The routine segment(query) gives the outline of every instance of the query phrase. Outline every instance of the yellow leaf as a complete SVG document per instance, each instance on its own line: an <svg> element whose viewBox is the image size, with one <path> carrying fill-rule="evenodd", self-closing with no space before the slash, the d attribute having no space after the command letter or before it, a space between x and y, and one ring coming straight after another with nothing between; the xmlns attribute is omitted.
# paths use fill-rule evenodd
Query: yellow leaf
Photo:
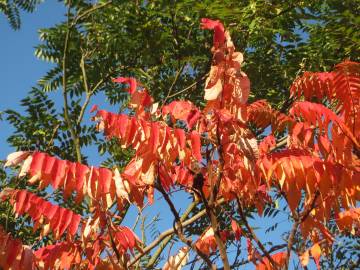
<svg viewBox="0 0 360 270"><path fill-rule="evenodd" d="M307 266L309 262L309 250L306 250L303 254L299 256L300 262L303 267Z"/></svg>

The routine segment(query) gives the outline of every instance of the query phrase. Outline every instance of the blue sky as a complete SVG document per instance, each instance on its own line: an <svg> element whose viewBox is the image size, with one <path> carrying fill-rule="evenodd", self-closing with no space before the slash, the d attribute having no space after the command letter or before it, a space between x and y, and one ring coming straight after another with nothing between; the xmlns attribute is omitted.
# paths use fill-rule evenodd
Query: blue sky
<svg viewBox="0 0 360 270"><path fill-rule="evenodd" d="M64 19L65 10L62 4L54 0L46 1L38 6L36 11L32 14L26 13L21 14L22 25L20 30L15 31L10 27L4 15L0 14L0 31L1 35L0 50L0 79L1 83L0 90L1 98L0 107L0 111L11 108L11 109L20 110L19 101L26 96L31 87L35 85L38 79L48 70L50 65L42 61L38 60L34 54L34 46L39 45L38 29L48 27L60 22ZM6 138L11 134L11 127L4 121L0 121L0 125L1 135L0 139L1 159L5 158L8 153L12 151L6 142Z"/></svg>
<svg viewBox="0 0 360 270"><path fill-rule="evenodd" d="M49 27L64 20L65 10L62 3L53 0L43 2L33 14L23 13L21 15L22 25L20 30L14 31L10 26L3 15L0 15L0 31L1 35L0 50L0 78L1 82L0 91L1 96L0 111L11 108L18 111L22 111L19 105L20 100L26 96L31 87L36 85L37 80L50 68L50 64L37 59L34 54L34 47L39 44L38 29ZM149 221L159 210L162 215L162 219L158 224L159 230L171 228L173 222L168 218L172 215L168 210L166 205L156 202L155 209L151 207L147 212ZM6 138L11 134L12 130L6 121L0 121L0 125L1 135L0 140L1 158L4 159L8 153L13 151L6 142ZM264 234L260 234L260 238L267 241L271 241L275 244L283 242L280 237L269 236ZM267 219L257 220L250 222L256 227L268 226L272 220ZM182 210L186 209L185 197L182 195L177 197L175 201L177 206L182 206ZM134 222L136 211L127 216L126 221L130 227ZM286 220L279 227L281 232L290 225ZM55 102L63 103L60 97L60 93L54 93ZM172 253L176 252L176 248L172 248ZM99 159L89 159L95 161L99 162ZM97 101L102 100L98 96ZM251 269L252 267L245 269Z"/></svg>

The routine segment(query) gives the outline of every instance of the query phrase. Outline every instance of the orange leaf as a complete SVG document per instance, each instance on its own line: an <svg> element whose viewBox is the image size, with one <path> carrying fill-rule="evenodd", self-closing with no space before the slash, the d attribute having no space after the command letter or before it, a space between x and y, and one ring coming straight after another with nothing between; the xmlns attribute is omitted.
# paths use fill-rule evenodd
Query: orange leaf
<svg viewBox="0 0 360 270"><path fill-rule="evenodd" d="M316 264L318 269L320 269L320 258L322 253L320 245L317 243L313 245L310 249L311 254Z"/></svg>
<svg viewBox="0 0 360 270"><path fill-rule="evenodd" d="M242 234L242 230L241 228L235 220L231 219L231 226L233 231L235 235L235 239L238 240L240 239Z"/></svg>
<svg viewBox="0 0 360 270"><path fill-rule="evenodd" d="M272 266L272 265L267 257L263 257L262 260L262 262L257 264L256 266L256 270L269 270L278 269L279 266L281 268L285 265L287 256L287 253L285 252L280 252L273 255L271 255L271 257L278 267L276 268Z"/></svg>
<svg viewBox="0 0 360 270"><path fill-rule="evenodd" d="M201 141L199 133L196 131L192 131L191 134L191 143L193 156L200 162L202 160L201 151Z"/></svg>
<svg viewBox="0 0 360 270"><path fill-rule="evenodd" d="M307 266L309 262L309 250L306 250L304 253L299 256L300 262L303 267Z"/></svg>

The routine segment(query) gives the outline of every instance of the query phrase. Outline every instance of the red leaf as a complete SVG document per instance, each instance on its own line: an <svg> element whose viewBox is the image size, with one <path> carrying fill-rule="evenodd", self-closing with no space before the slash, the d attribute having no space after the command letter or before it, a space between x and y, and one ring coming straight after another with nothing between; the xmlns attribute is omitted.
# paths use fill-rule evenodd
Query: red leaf
<svg viewBox="0 0 360 270"><path fill-rule="evenodd" d="M119 116L119 125L120 135L123 139L125 137L128 124L128 117L126 115L122 114L120 115Z"/></svg>
<svg viewBox="0 0 360 270"><path fill-rule="evenodd" d="M308 122L314 126L319 125L320 132L324 132L325 136L329 133L329 126L331 122L337 125L348 138L352 140L355 145L360 148L360 144L357 141L353 133L349 129L346 125L343 120L332 111L323 105L321 104L304 101L304 102L295 102L290 110L290 114L295 116L302 117Z"/></svg>
<svg viewBox="0 0 360 270"><path fill-rule="evenodd" d="M166 190L164 191L169 191L171 186L173 185L173 180L168 173L164 167L165 166L160 166L159 169L159 176L161 183L162 187Z"/></svg>
<svg viewBox="0 0 360 270"><path fill-rule="evenodd" d="M81 221L81 216L77 214L73 213L73 216L70 224L69 227L68 231L70 235L75 235L78 229L80 221Z"/></svg>
<svg viewBox="0 0 360 270"><path fill-rule="evenodd" d="M16 200L16 210L15 210L18 214L22 215L24 213L23 209L24 203L27 197L26 198L27 192L25 190L21 190L21 191L17 193Z"/></svg>
<svg viewBox="0 0 360 270"><path fill-rule="evenodd" d="M97 105L93 105L90 110L90 113L94 113L93 112L98 110L98 106Z"/></svg>
<svg viewBox="0 0 360 270"><path fill-rule="evenodd" d="M11 240L13 241L8 241L8 245L6 246L7 252L7 259L6 261L7 265L11 266L16 263L15 260L18 255L21 251L22 246L20 241L18 240Z"/></svg>
<svg viewBox="0 0 360 270"><path fill-rule="evenodd" d="M259 145L259 153L260 155L264 155L268 153L269 153L270 150L276 146L276 138L271 134L270 134L261 141Z"/></svg>
<svg viewBox="0 0 360 270"><path fill-rule="evenodd" d="M65 210L61 221L60 223L59 221L59 227L58 225L59 231L59 235L61 235L66 231L64 230L68 229L70 224L72 223L73 215L75 215L76 214L69 210L66 211Z"/></svg>
<svg viewBox="0 0 360 270"><path fill-rule="evenodd" d="M41 248L34 252L35 257L39 260L44 262L45 269L70 269L72 265L79 264L81 259L79 247L75 244L71 242L60 242L53 245L49 245Z"/></svg>
<svg viewBox="0 0 360 270"><path fill-rule="evenodd" d="M39 152L36 152L32 155L33 157L31 165L30 170L31 175L35 175L37 173L42 171L43 164L45 160L47 154Z"/></svg>
<svg viewBox="0 0 360 270"><path fill-rule="evenodd" d="M178 140L179 144L179 145L182 150L185 149L186 140L185 135L185 131L182 129L177 128L176 130L175 128L175 134Z"/></svg>
<svg viewBox="0 0 360 270"><path fill-rule="evenodd" d="M115 240L120 247L120 252L122 253L126 253L128 249L129 250L131 251L135 248L141 250L138 244L136 244L141 242L140 240L131 229L125 226L116 226L115 228L114 226L115 234Z"/></svg>
<svg viewBox="0 0 360 270"><path fill-rule="evenodd" d="M310 250L312 256L316 264L318 270L319 268L320 270L320 258L322 253L320 245L317 243L313 245Z"/></svg>
<svg viewBox="0 0 360 270"><path fill-rule="evenodd" d="M56 189L63 185L65 176L66 174L67 163L65 160L61 160L57 159L54 167L53 168L53 172L52 179L53 177L52 186Z"/></svg>
<svg viewBox="0 0 360 270"><path fill-rule="evenodd" d="M201 141L199 133L196 131L192 131L191 134L191 143L193 156L200 162L202 160L201 151Z"/></svg>
<svg viewBox="0 0 360 270"><path fill-rule="evenodd" d="M128 83L130 86L130 88L126 90L131 94L132 94L136 91L137 87L137 82L135 78L119 77L114 79L113 78L113 82L122 83Z"/></svg>
<svg viewBox="0 0 360 270"><path fill-rule="evenodd" d="M235 235L235 239L238 240L240 240L242 234L242 230L241 228L235 220L231 219L231 226L233 231Z"/></svg>
<svg viewBox="0 0 360 270"><path fill-rule="evenodd" d="M99 168L99 184L101 188L102 193L105 194L109 193L110 191L110 187L112 179L112 171L106 168Z"/></svg>
<svg viewBox="0 0 360 270"><path fill-rule="evenodd" d="M152 122L151 125L151 139L152 153L154 154L156 153L159 146L159 142L160 130L159 124L155 122Z"/></svg>
<svg viewBox="0 0 360 270"><path fill-rule="evenodd" d="M25 190L21 190L7 189L7 197L10 197L10 203L15 205L19 204L23 206L19 207L15 207L14 211L18 214L28 214L34 221L36 223L40 220L41 216L45 218L45 223L49 223L51 228L56 235L59 236L63 235L66 230L68 231L69 235L73 236L76 232L80 220L79 215L77 215L70 210L54 205L40 197L37 196L32 193ZM71 224L71 231L69 228Z"/></svg>
<svg viewBox="0 0 360 270"><path fill-rule="evenodd" d="M256 270L267 270L280 269L284 266L286 262L287 254L286 252L280 252L270 256L277 265L277 267L276 268L272 266L272 265L267 257L263 257L262 260L262 262L257 264L256 266Z"/></svg>
<svg viewBox="0 0 360 270"><path fill-rule="evenodd" d="M176 120L180 120L185 121L185 122L190 130L191 129L193 125L197 122L200 117L200 113L197 107L189 101L183 101L179 100L181 101L174 101L167 105L163 107L162 112L163 116L170 114L172 118Z"/></svg>
<svg viewBox="0 0 360 270"><path fill-rule="evenodd" d="M201 21L201 28L204 29L214 30L214 35L213 39L214 43L214 47L217 48L220 46L222 46L225 41L225 30L223 25L220 21L216 20L212 20L207 18L202 18Z"/></svg>
<svg viewBox="0 0 360 270"><path fill-rule="evenodd" d="M4 231L2 227L0 227L0 268L5 269L19 269L30 270L34 269L34 257L31 249L27 246L23 246L20 240L14 239L8 234Z"/></svg>

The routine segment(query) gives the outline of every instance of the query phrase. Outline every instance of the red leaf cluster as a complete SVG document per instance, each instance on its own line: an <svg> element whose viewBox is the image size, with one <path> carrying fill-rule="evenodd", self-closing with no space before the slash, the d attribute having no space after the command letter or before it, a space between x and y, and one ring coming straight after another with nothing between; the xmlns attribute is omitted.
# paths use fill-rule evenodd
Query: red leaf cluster
<svg viewBox="0 0 360 270"><path fill-rule="evenodd" d="M216 242L213 228L209 227L210 228L207 228L196 242L195 244L196 248L202 252L204 254L208 256L211 254L209 253L216 251L217 247L217 243ZM226 241L226 240L228 236L228 232L226 231L221 231L220 233L220 237L222 241Z"/></svg>
<svg viewBox="0 0 360 270"><path fill-rule="evenodd" d="M346 124L353 133L357 139L359 139L360 133L360 120L358 116L360 112L360 63L348 61L345 61L335 66L335 71L329 72L316 73L306 72L294 82L290 89L291 95L295 97L299 98L303 95L306 100L311 100L314 96L320 101L324 98L331 102L335 103L340 116L344 118Z"/></svg>
<svg viewBox="0 0 360 270"><path fill-rule="evenodd" d="M43 231L42 235L46 235L49 230L53 232L56 239L62 236L66 231L68 236L72 237L76 234L81 218L81 216L68 209L60 207L49 202L40 197L39 197L32 193L25 190L4 189L0 195L2 199L10 198L10 202L14 207L14 212L19 215L28 214L35 223L34 230L41 225L43 226Z"/></svg>
<svg viewBox="0 0 360 270"><path fill-rule="evenodd" d="M287 256L287 253L285 252L280 252L273 255L271 255L272 260L276 263L276 266L274 268L267 257L263 257L260 263L256 264L256 270L275 270L280 268L281 269L285 264Z"/></svg>
<svg viewBox="0 0 360 270"><path fill-rule="evenodd" d="M76 244L71 242L60 242L53 245L49 245L41 248L34 252L36 259L38 264L40 268L46 270L55 269L70 269L76 265L80 265L82 260L80 247Z"/></svg>
<svg viewBox="0 0 360 270"><path fill-rule="evenodd" d="M117 248L118 251L122 254L126 253L129 249L132 253L134 248L136 248L141 251L141 247L138 244L142 242L141 241L135 234L131 229L125 226L113 226L112 231Z"/></svg>
<svg viewBox="0 0 360 270"><path fill-rule="evenodd" d="M340 230L348 230L353 233L359 235L360 231L359 232L360 224L360 208L354 208L349 210L341 212L338 214L338 218L336 220L337 225L339 226ZM357 232L352 230L357 229Z"/></svg>
<svg viewBox="0 0 360 270"><path fill-rule="evenodd" d="M76 194L75 200L79 203L87 194L96 205L101 202L105 206L109 206L116 198L120 209L125 202L130 200L142 206L144 197L138 187L135 187L132 183L125 180L118 174L106 168L98 168L93 166L89 166L76 162L65 161L41 152L29 153L26 154L21 156L26 159L21 170L23 174L27 174L31 177L29 181L31 183L40 182L40 188L44 188L51 184L54 189L63 189L64 198L68 198L75 190ZM21 160L17 160L18 164Z"/></svg>
<svg viewBox="0 0 360 270"><path fill-rule="evenodd" d="M23 270L30 270L34 269L34 256L32 251L30 247L22 245L21 240L13 239L11 235L5 232L1 226L0 228L0 268L4 269Z"/></svg>
<svg viewBox="0 0 360 270"><path fill-rule="evenodd" d="M150 116L150 107L153 103L153 98L151 97L146 89L142 89L142 91L138 91L138 86L142 85L133 78L120 77L112 80L115 82L122 83L126 83L130 84L130 88L126 90L130 93L131 97L131 98L129 102L129 107L135 110L135 115L139 118L148 119Z"/></svg>
<svg viewBox="0 0 360 270"><path fill-rule="evenodd" d="M210 110L214 108L221 109L226 109L236 118L242 121L246 121L246 108L244 105L247 101L250 90L250 81L245 73L241 69L241 65L243 61L243 55L239 52L235 52L235 47L231 39L229 32L225 31L224 27L220 22L207 19L202 19L202 25L204 29L210 29L214 30L214 45L212 49L213 57L213 62L211 67L209 76L206 81L205 86L205 100L208 100L205 110Z"/></svg>
<svg viewBox="0 0 360 270"><path fill-rule="evenodd" d="M295 121L292 118L278 111L271 108L270 104L268 104L266 100L258 100L248 105L247 109L248 121L254 124L259 128L265 128L271 125L271 127L273 132L281 132L287 127Z"/></svg>
<svg viewBox="0 0 360 270"><path fill-rule="evenodd" d="M170 115L172 121L175 125L176 120L181 120L185 122L188 128L189 129L190 129L196 124L199 119L201 115L201 114L198 108L193 104L189 101L172 101L172 102L162 107L162 114L163 116Z"/></svg>
<svg viewBox="0 0 360 270"><path fill-rule="evenodd" d="M236 240L240 240L242 233L241 225L240 227L238 223L238 222L232 219L231 220L231 226L233 233L234 231L235 238Z"/></svg>
<svg viewBox="0 0 360 270"><path fill-rule="evenodd" d="M200 161L202 157L201 154L201 141L200 134L194 130L188 134L182 129L178 128L170 128L165 123L159 122L150 122L143 119L138 119L122 114L115 114L105 111L99 110L97 116L100 120L99 126L103 128L106 136L118 138L122 147L128 147L130 146L136 150L134 157L124 170L123 177L133 184L140 186L152 186L159 169L162 166L170 172L175 162L179 161L184 166L191 166L193 159ZM149 187L148 192L150 198L153 190Z"/></svg>
<svg viewBox="0 0 360 270"><path fill-rule="evenodd" d="M201 28L203 29L207 29L214 30L214 35L213 39L214 47L216 48L220 46L224 43L225 39L225 30L223 24L218 20L213 20L206 18L202 18L201 21Z"/></svg>

